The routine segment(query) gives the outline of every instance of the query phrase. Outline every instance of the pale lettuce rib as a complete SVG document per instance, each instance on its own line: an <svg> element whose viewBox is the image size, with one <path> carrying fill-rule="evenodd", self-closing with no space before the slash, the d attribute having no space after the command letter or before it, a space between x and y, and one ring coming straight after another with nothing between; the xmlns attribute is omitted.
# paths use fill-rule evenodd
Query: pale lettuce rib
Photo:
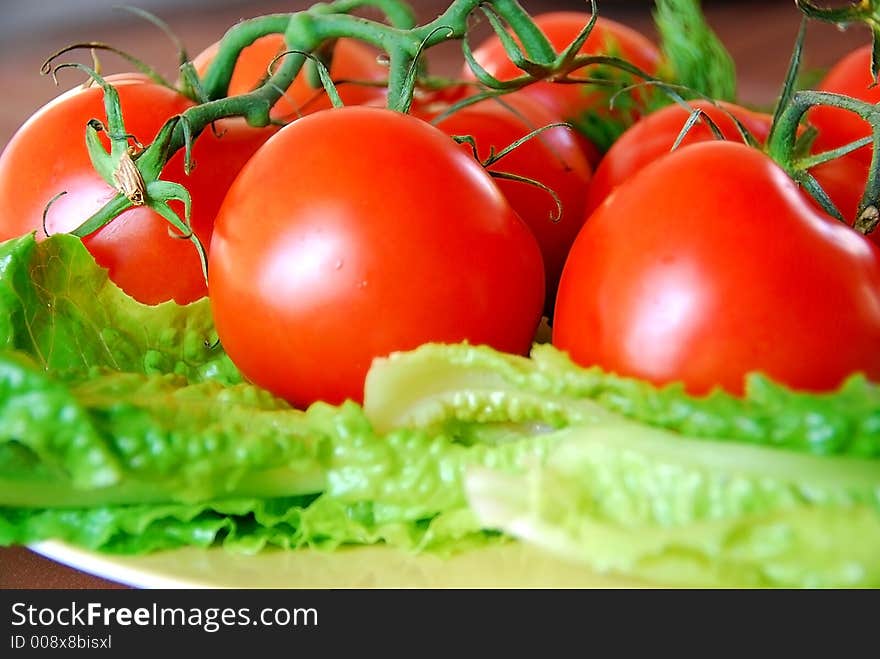
<svg viewBox="0 0 880 659"><path fill-rule="evenodd" d="M703 397L688 396L679 386L657 388L646 382L614 376L595 368L582 368L572 363L565 354L548 345L536 345L530 359L502 354L482 346L429 344L376 362L368 375L365 396L365 411L379 430L406 424L419 426L453 420L474 422L507 420L538 422L554 427L595 421L620 416L690 436L760 445L820 455L845 455L880 458L880 387L855 375L836 392L816 394L794 392L759 375L749 377L745 396L741 398L718 391Z"/></svg>
<svg viewBox="0 0 880 659"><path fill-rule="evenodd" d="M544 461L534 461L524 475L478 468L471 470L465 483L469 502L481 523L570 560L581 562L593 569L683 585L880 586L880 462L843 457L819 457L742 445L716 444L683 438L638 424L621 424L569 428L558 433L558 440Z"/></svg>

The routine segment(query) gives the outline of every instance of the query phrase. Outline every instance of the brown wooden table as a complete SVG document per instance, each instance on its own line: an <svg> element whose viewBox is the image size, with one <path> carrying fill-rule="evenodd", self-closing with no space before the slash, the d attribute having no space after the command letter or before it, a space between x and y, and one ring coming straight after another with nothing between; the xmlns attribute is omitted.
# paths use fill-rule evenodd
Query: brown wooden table
<svg viewBox="0 0 880 659"><path fill-rule="evenodd" d="M0 144L4 144L27 115L58 93L48 79L37 75L38 66L46 55L65 45L81 40L98 40L122 45L145 60L154 63L170 76L174 69L175 55L165 38L152 27L125 16L122 25L106 22L90 26L61 24L52 20L51 9L47 9L43 34L32 33L0 42L0 89L6 90L0 109ZM755 2L713 2L706 0L705 5L709 19L733 55L740 73L740 95L743 102L767 106L773 103L783 79L799 22L799 16L791 0L766 0ZM111 588L119 585L69 568L39 556L23 548L0 548L0 588ZM225 29L241 17L277 11L292 11L308 3L262 0L258 2L225 3L221 9L196 11L185 9L173 14L162 14L194 54L220 37ZM827 67L844 53L869 41L868 32L862 28L841 32L831 26L814 25L809 29L805 62L805 68ZM621 20L652 36L649 2L599 0L603 15ZM583 8L584 0L554 1L522 0L523 5L533 13L548 8ZM457 48L443 48L434 63L436 73L447 73L457 69ZM432 18L447 4L441 0L416 0L412 2L424 20ZM107 57L108 69L112 58Z"/></svg>

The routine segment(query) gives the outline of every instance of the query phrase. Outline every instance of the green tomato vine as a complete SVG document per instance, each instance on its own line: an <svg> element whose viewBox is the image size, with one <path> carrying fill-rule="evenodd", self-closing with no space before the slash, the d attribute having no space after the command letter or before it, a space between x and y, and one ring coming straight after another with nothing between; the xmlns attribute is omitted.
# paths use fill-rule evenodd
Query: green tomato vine
<svg viewBox="0 0 880 659"><path fill-rule="evenodd" d="M508 93L543 79L566 84L601 83L576 74L585 67L600 64L661 88L673 101L684 102L673 84L652 76L617 56L579 54L598 19L597 0L588 0L591 17L577 37L558 53L517 0L452 0L446 10L434 20L418 26L412 8L402 0L337 0L317 3L303 11L267 15L240 22L228 30L220 42L218 52L203 77L199 77L179 41L172 36L180 50L181 89L197 103L169 121L145 148L132 148L115 90L95 71L80 64L50 65L55 58L76 47L110 50L126 58L161 84L169 84L147 67L116 48L97 43L76 44L52 55L43 67L54 75L64 67L82 68L103 89L107 126L93 120L86 128L86 141L94 168L118 193L72 233L82 237L100 229L130 207L145 204L166 219L179 237L192 240L206 269L205 251L189 225L190 198L184 186L161 180L162 168L175 153L184 148L189 165L191 145L201 132L223 118L242 117L252 126L265 127L273 122L270 112L309 61L315 62L314 69L334 105L342 104L319 53L340 38L354 39L373 45L388 56L387 105L392 110L408 112L422 72L424 51L445 41L461 40L464 58L483 90L463 103ZM833 215L840 215L805 169L862 145L864 141L813 159L796 159L798 126L807 108L820 102L856 112L872 125L875 144L880 138L880 109L837 95L792 91L805 30L801 30L790 74L778 108L767 151ZM283 34L286 47L259 88L242 95L228 96L231 78L241 52L260 38L273 34ZM523 74L505 82L490 75L475 59L466 38L473 13L482 12L501 41L509 58ZM861 0L844 9L823 9L810 0L796 0L806 17L839 23L862 22L870 24L875 36L875 58L873 72L876 76L880 35L880 0ZM880 165L875 152L874 165L860 210L858 230L871 231L877 223L880 194ZM385 23L351 14L362 7L380 11ZM111 148L107 152L96 134L103 129L110 138ZM186 208L182 219L168 203L181 200ZM676 4L658 0L658 9L668 9ZM699 12L696 0L682 3Z"/></svg>
<svg viewBox="0 0 880 659"><path fill-rule="evenodd" d="M406 113L413 98L424 50L449 40L462 40L464 55L478 79L491 93L511 92L543 78L570 82L569 74L591 64L599 64L618 68L646 80L652 77L619 57L578 55L593 28L598 14L596 0L591 0L592 18L573 42L559 54L517 0L453 0L445 12L429 23L417 26L411 8L401 0L340 0L316 4L300 12L273 14L244 21L229 29L219 44L219 51L201 80L183 55L181 69L183 86L198 103L167 123L154 140L144 149L133 154L126 139L113 139L127 135L116 92L98 74L82 65L71 65L84 70L105 90L104 101L111 147L108 153L95 136L96 126L87 127L87 143L92 162L105 181L118 191L116 196L72 233L83 236L98 230L133 205L146 205L164 217L181 236L194 241L204 266L206 253L189 226L189 196L181 186L159 180L163 165L180 149L185 148L188 160L193 139L216 121L231 117L243 117L251 126L262 127L272 123L270 111L316 51L340 38L356 39L372 45L387 54L389 71L387 83L388 108ZM282 33L287 49L265 82L251 93L228 96L230 81L240 52L261 37ZM475 11L482 11L503 42L507 53L523 72L521 76L503 82L491 76L475 61L465 39L471 16ZM353 15L349 12L365 7L379 9L389 22L385 23ZM327 72L319 62L317 66L331 99L338 105L340 101ZM186 216L180 219L168 204L174 200L185 202ZM70 50L66 48L52 56L43 67L54 74L69 65L50 66L52 59ZM105 48L120 52L100 44L79 44L73 47Z"/></svg>

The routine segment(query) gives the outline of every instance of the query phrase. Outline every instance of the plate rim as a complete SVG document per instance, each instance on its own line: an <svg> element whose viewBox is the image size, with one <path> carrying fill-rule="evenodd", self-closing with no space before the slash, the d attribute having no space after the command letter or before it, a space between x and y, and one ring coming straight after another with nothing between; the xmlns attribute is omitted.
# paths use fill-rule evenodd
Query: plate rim
<svg viewBox="0 0 880 659"><path fill-rule="evenodd" d="M366 566L387 548L389 560L383 555L377 572L365 571L364 575L379 574L380 580L360 580L357 575L340 582L336 574L328 580L295 580L274 584L236 579L218 580L207 574L196 573L191 577L177 569L169 569L163 560L153 564L150 558L159 554L174 555L174 549L135 555L105 553L56 539L50 539L29 544L27 548L44 557L69 567L128 587L144 589L304 589L308 590L371 589L451 588L456 589L628 589L654 588L658 585L622 575L594 570L585 565L564 560L528 544L516 541L466 550L448 557L451 561L446 561L442 555L405 552L391 546L355 545L348 547L349 551L366 550ZM522 579L523 574L517 570L515 578L484 579L487 553L490 564L517 564L525 560L535 569L533 578ZM185 565L189 552L215 552L224 556L223 547L180 547L184 553L181 565ZM409 580L405 574L410 570L422 577ZM395 575L388 579L388 565L392 565ZM472 579L475 564L481 576ZM236 573L236 567L233 561L231 573ZM259 558L259 553L248 558Z"/></svg>
<svg viewBox="0 0 880 659"><path fill-rule="evenodd" d="M223 588L224 586L201 583L196 579L191 580L165 575L155 570L130 566L119 562L120 557L112 554L106 554L78 547L60 540L45 540L27 545L28 549L44 557L71 568L129 587L141 589L194 589Z"/></svg>

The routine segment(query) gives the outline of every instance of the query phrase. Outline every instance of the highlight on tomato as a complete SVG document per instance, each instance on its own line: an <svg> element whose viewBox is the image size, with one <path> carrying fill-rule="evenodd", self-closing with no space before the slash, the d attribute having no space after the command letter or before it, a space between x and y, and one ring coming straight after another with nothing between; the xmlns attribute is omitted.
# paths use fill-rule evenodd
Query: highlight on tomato
<svg viewBox="0 0 880 659"><path fill-rule="evenodd" d="M515 98L488 99L443 116L450 107L446 102L416 106L413 113L428 120L437 119L436 126L451 136L466 136L473 138L479 162L489 163L487 170L500 176L495 182L513 208L533 232L541 248L546 273L546 308L549 316L564 262L585 217L585 199L592 172L572 130L564 125L552 126L561 120L528 97L520 96ZM539 130L542 130L496 161L491 157ZM460 147L470 155L474 155L473 146L467 142ZM511 175L520 179L502 178Z"/></svg>
<svg viewBox="0 0 880 659"><path fill-rule="evenodd" d="M34 113L13 137L0 157L0 241L34 231L43 238L43 215L48 234L73 231L110 200L117 192L97 174L90 160L84 137L88 120L106 118L101 87L78 87L61 95ZM130 295L143 303L155 304L169 300L184 304L204 296L208 292L198 256L190 242L171 236L167 221L144 205L127 210L109 224L82 240L99 264L109 269L109 278ZM207 129L195 142L192 155L196 166L188 176L184 171L184 152L177 153L163 170L163 179L183 184L192 195L192 229L205 246L210 242L214 219L229 185L249 157L264 143L274 129L257 129L236 118L216 122L216 133ZM119 94L127 131L145 143L153 139L166 120L192 107L193 103L182 95L139 74L122 74L106 78ZM61 192L67 193L50 203Z"/></svg>
<svg viewBox="0 0 880 659"><path fill-rule="evenodd" d="M346 399L362 400L365 375L374 358L430 342L472 342L515 353L527 353L541 316L544 296L543 264L537 241L484 170L447 135L418 118L381 108L349 107L313 113L283 128L252 158L231 187L218 216L209 259L209 286L218 334L226 351L247 378L302 408L318 399L336 404Z"/></svg>
<svg viewBox="0 0 880 659"><path fill-rule="evenodd" d="M580 363L662 384L681 382L690 393L703 394L717 387L741 394L747 373L760 372L795 389L818 391L834 389L855 372L880 381L880 251L871 241L816 208L778 165L760 151L734 142L716 141L690 145L647 166L616 191L586 222L572 249L559 285L552 342Z"/></svg>
<svg viewBox="0 0 880 659"><path fill-rule="evenodd" d="M377 51L364 43L353 39L342 38L333 43L332 56L329 72L345 105L359 105L383 99L385 94L383 83L388 78L388 68L380 63ZM251 92L267 79L270 66L275 58L285 51L284 37L280 34L271 34L259 38L241 51L234 67L227 94L233 96ZM278 120L289 120L324 109L330 108L332 104L322 86L312 86L305 66L272 109L271 116ZM204 75L219 50L220 42L215 42L194 58L193 63L198 74Z"/></svg>
<svg viewBox="0 0 880 659"><path fill-rule="evenodd" d="M639 99L638 93L620 96L614 113L609 109L610 93L607 88L590 85L538 82L514 93L530 97L575 127L581 137L581 145L591 164L596 165L607 145L594 144L589 138L596 123L615 114L619 118L622 113L629 122L639 117L638 101L634 102L627 108L626 99ZM599 17L590 35L578 53L590 56L600 54L618 56L649 74L655 74L661 59L660 51L649 39L634 29L610 19ZM558 53L574 41L590 19L590 15L582 12L561 11L539 14L533 17L534 22L543 32ZM511 80L524 74L510 60L499 37L494 34L474 50L474 58L489 73L501 81ZM578 77L601 77L630 82L638 81L627 73L605 66L589 66L572 74ZM463 74L468 79L473 79L473 74L466 65Z"/></svg>

